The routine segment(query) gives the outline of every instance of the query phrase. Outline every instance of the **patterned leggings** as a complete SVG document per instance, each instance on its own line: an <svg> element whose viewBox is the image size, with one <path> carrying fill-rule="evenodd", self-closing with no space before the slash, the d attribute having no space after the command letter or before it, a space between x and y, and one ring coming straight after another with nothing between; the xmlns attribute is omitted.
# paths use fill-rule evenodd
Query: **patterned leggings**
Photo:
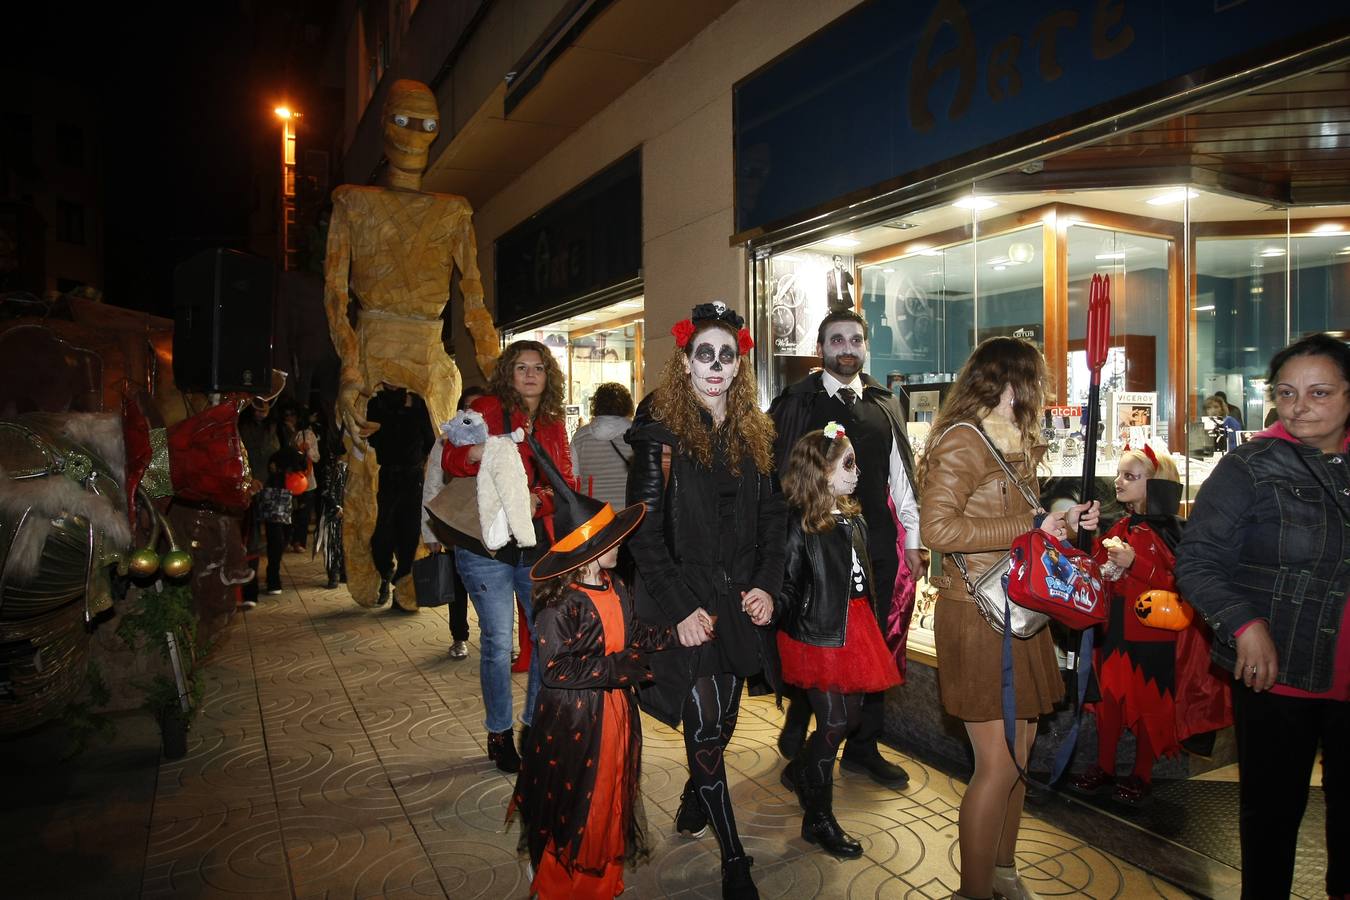
<svg viewBox="0 0 1350 900"><path fill-rule="evenodd" d="M723 673L697 678L684 705L683 716L683 731L691 782L708 815L709 823L717 836L723 860L744 856L744 849L738 835L730 799L723 753L734 731L737 719L743 680L733 674Z"/></svg>
<svg viewBox="0 0 1350 900"><path fill-rule="evenodd" d="M864 695L860 693L850 693L846 694L809 688L806 693L816 720L817 728L805 745L805 762L808 776L813 783L824 784L830 780L836 756L844 739L858 727Z"/></svg>

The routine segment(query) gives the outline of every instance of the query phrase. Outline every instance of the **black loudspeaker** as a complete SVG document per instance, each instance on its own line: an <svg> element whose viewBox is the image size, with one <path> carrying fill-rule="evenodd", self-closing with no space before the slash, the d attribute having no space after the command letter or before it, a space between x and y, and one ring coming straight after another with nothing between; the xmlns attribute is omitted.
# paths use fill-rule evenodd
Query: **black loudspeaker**
<svg viewBox="0 0 1350 900"><path fill-rule="evenodd" d="M217 247L199 254L180 264L175 271L175 324L173 342L173 366L175 382L180 390L201 392L258 391L270 390L274 279L272 263L263 258Z"/></svg>

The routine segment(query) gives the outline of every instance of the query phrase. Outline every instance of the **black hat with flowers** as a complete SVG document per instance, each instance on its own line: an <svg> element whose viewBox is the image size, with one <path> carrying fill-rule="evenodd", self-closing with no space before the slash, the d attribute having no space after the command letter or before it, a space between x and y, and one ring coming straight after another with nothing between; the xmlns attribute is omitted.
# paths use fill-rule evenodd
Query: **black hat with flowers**
<svg viewBox="0 0 1350 900"><path fill-rule="evenodd" d="M728 326L736 333L739 352L742 356L754 348L754 342L749 331L744 325L744 318L722 301L713 301L700 304L694 307L689 318L678 322L670 329L680 349L687 349L689 343L700 328L718 321Z"/></svg>

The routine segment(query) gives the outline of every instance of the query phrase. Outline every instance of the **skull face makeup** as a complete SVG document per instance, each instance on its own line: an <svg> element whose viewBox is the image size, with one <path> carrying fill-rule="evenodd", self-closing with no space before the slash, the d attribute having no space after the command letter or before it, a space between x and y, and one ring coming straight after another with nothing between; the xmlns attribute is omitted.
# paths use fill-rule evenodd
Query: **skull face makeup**
<svg viewBox="0 0 1350 900"><path fill-rule="evenodd" d="M823 367L833 375L847 383L862 369L866 362L867 354L867 344L862 325L852 321L838 321L830 324L824 335L824 340L818 347Z"/></svg>
<svg viewBox="0 0 1350 900"><path fill-rule="evenodd" d="M420 82L405 79L397 81L392 85L384 106L384 149L391 166L402 173L411 173L420 184L420 177L428 165L429 147L435 138L439 120L439 112L435 97L427 86Z"/></svg>
<svg viewBox="0 0 1350 900"><path fill-rule="evenodd" d="M835 462L829 474L829 487L833 496L838 497L851 495L856 488L861 469L857 464L855 452L850 445Z"/></svg>
<svg viewBox="0 0 1350 900"><path fill-rule="evenodd" d="M695 394L706 404L710 401L723 402L732 381L739 370L740 358L736 337L722 327L710 326L702 329L691 338L689 354L685 361L686 370L690 375Z"/></svg>

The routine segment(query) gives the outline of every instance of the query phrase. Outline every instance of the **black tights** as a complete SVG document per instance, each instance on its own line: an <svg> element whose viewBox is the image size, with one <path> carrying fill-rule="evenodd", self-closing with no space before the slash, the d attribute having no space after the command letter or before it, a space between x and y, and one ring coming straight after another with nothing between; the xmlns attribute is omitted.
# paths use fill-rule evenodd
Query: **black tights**
<svg viewBox="0 0 1350 900"><path fill-rule="evenodd" d="M745 855L738 835L730 799L723 752L734 731L738 714L743 679L729 673L699 677L694 682L683 709L683 731L691 782L708 816L709 822L717 837L724 860Z"/></svg>
<svg viewBox="0 0 1350 900"><path fill-rule="evenodd" d="M842 693L808 688L806 695L818 726L808 740L804 748L804 762L808 776L814 784L823 784L830 781L835 760L842 741L858 727L864 695L860 693Z"/></svg>

